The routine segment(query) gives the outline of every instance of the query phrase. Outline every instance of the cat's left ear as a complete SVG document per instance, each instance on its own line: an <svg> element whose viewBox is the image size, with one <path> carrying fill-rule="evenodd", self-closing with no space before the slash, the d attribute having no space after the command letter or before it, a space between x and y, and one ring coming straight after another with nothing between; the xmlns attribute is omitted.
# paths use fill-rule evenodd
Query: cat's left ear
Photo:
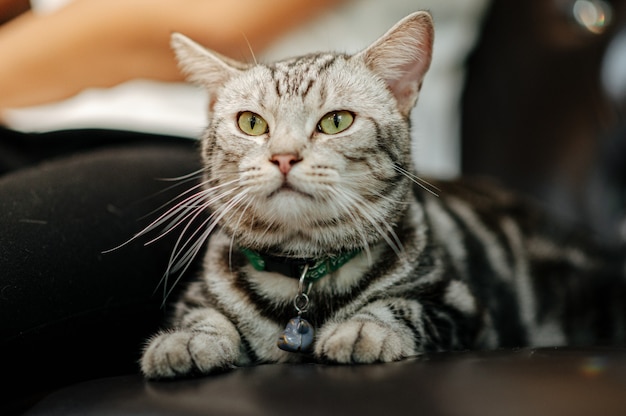
<svg viewBox="0 0 626 416"><path fill-rule="evenodd" d="M218 53L207 49L184 35L177 33L173 33L171 37L171 45L176 55L177 60L182 71L190 82L204 86L208 90L212 101L216 89L222 86L229 79L239 74L250 66L249 65L229 58Z"/></svg>
<svg viewBox="0 0 626 416"><path fill-rule="evenodd" d="M397 100L399 109L404 116L408 117L417 100L423 79L430 65L434 36L434 30L432 18L428 12L421 11L412 14L403 19L365 50L360 53L355 57L362 59L368 68L384 79Z"/></svg>

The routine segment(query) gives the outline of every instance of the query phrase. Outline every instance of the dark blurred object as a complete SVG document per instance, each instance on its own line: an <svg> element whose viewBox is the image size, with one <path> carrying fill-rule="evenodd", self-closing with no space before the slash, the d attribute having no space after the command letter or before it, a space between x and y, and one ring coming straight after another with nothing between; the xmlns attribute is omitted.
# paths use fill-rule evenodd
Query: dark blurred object
<svg viewBox="0 0 626 416"><path fill-rule="evenodd" d="M606 182L608 175L625 174L608 167L620 156L606 151L609 147L624 152L624 146L616 144L619 139L618 132L624 121L624 114L620 112L618 103L612 102L603 91L600 76L604 53L611 39L626 22L626 1L537 0L518 2L495 0L486 18L478 47L468 60L468 75L463 99L462 150L462 169L464 174L490 175L497 178L507 185L537 197L562 217L586 224L604 238L617 239L617 226L607 227L601 217L617 203L625 178L611 177L611 183ZM598 193L592 189L600 184L604 190ZM607 200L596 200L601 195Z"/></svg>
<svg viewBox="0 0 626 416"><path fill-rule="evenodd" d="M14 18L18 16L24 12L30 9L30 0L0 0L0 24L5 23Z"/></svg>
<svg viewBox="0 0 626 416"><path fill-rule="evenodd" d="M151 244L136 239L112 251L108 251L127 241L159 215L157 209L170 203L181 193L180 183L156 179L180 177L200 168L195 141L177 138L109 131L110 146L102 148L106 133L94 130L67 132L68 143L76 142L78 155L55 156L53 144L62 141L59 133L30 135L0 130L3 144L18 143L21 137L25 145L13 147L17 154L31 146L41 145L31 160L25 156L19 168L0 177L0 307L0 355L3 359L2 373L6 380L0 395L0 416L18 413L51 390L87 379L136 371L143 343L166 319L170 308L163 308L164 293L161 278L178 237L172 233ZM49 150L50 161L36 163ZM196 274L195 266L189 270L189 276ZM185 288L182 280L176 290ZM78 147L81 136L83 145Z"/></svg>

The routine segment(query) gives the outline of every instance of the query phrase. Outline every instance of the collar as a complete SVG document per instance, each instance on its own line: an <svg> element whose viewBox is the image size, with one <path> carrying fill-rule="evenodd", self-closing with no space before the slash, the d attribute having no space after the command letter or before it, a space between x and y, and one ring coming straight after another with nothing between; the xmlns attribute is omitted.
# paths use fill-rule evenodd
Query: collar
<svg viewBox="0 0 626 416"><path fill-rule="evenodd" d="M262 254L246 248L240 248L240 250L246 257L252 266L258 271L276 272L296 279L300 279L305 266L309 265L304 279L310 282L314 282L328 274L335 272L358 254L360 250L346 252L320 259L304 258L294 258L277 256L266 254Z"/></svg>

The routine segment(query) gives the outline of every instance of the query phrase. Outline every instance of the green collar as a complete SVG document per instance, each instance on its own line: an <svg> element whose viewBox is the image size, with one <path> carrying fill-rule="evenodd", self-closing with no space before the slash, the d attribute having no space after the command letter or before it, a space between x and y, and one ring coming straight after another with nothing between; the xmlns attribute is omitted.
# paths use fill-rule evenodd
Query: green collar
<svg viewBox="0 0 626 416"><path fill-rule="evenodd" d="M322 259L296 258L283 257L259 253L250 249L240 248L240 250L246 257L250 263L256 270L280 273L289 277L300 279L305 266L309 265L304 279L310 282L314 282L327 275L336 271L357 255L361 250L356 250L339 254L335 256L330 256Z"/></svg>

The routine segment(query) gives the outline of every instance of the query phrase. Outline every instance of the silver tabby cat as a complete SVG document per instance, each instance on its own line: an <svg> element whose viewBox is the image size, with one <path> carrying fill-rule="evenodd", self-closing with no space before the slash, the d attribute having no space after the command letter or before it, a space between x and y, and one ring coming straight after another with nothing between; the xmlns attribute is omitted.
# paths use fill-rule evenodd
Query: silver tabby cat
<svg viewBox="0 0 626 416"><path fill-rule="evenodd" d="M150 339L140 363L147 378L166 378L207 373L231 367L260 363L311 360L336 363L367 363L399 360L426 352L457 349L624 342L623 269L620 258L601 258L601 251L581 245L516 196L468 181L437 183L437 189L413 175L408 119L431 61L433 26L429 13L418 12L403 19L367 49L353 56L325 52L268 64L243 64L209 51L178 33L171 40L183 71L208 90L210 122L203 136L204 181L168 216L178 222L210 211L206 226L194 233L196 252L210 233L203 272L177 303L171 327Z"/></svg>

